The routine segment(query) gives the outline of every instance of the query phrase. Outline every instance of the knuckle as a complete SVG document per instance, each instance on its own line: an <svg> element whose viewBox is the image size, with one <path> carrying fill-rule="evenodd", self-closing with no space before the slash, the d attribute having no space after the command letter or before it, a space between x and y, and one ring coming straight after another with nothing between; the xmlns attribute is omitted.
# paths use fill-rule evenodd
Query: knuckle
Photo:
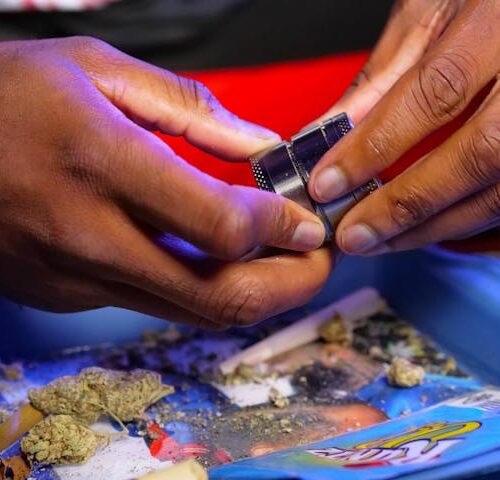
<svg viewBox="0 0 500 480"><path fill-rule="evenodd" d="M210 116L216 111L219 106L219 102L212 93L205 85L198 81L190 79L186 79L186 83L185 86L187 90L194 109L200 114Z"/></svg>
<svg viewBox="0 0 500 480"><path fill-rule="evenodd" d="M89 36L72 36L61 40L61 44L67 49L75 53L82 55L86 55L98 52L99 53L104 51L110 47L103 41L97 38Z"/></svg>
<svg viewBox="0 0 500 480"><path fill-rule="evenodd" d="M215 322L220 324L241 327L250 326L258 322L267 318L272 300L270 293L261 280L248 276L238 275L232 278L212 296L214 317L212 318Z"/></svg>
<svg viewBox="0 0 500 480"><path fill-rule="evenodd" d="M423 64L418 73L418 80L414 94L422 114L433 124L439 125L452 119L466 107L472 82L471 74L472 68L471 60L463 54L453 53L447 53Z"/></svg>
<svg viewBox="0 0 500 480"><path fill-rule="evenodd" d="M361 86L365 86L370 89L371 93L375 95L377 100L379 100L384 96L385 90L378 80L378 74L382 73L383 65L376 61L371 57L367 62L361 71L357 74L355 78L351 84L351 88L355 88Z"/></svg>
<svg viewBox="0 0 500 480"><path fill-rule="evenodd" d="M215 248L218 255L222 258L228 260L236 260L240 258L250 250L254 233L254 221L250 209L244 203L228 202L228 208L222 208L218 210L207 230L208 234L208 238L215 242Z"/></svg>
<svg viewBox="0 0 500 480"><path fill-rule="evenodd" d="M396 194L389 194L388 205L390 221L396 228L400 232L408 229L421 223L428 218L434 213L434 208L432 203L422 191L414 187L410 187Z"/></svg>
<svg viewBox="0 0 500 480"><path fill-rule="evenodd" d="M352 87L356 87L360 86L364 84L368 84L373 85L373 79L371 73L373 69L372 64L373 66L373 60L369 59L365 65L357 74L351 84Z"/></svg>
<svg viewBox="0 0 500 480"><path fill-rule="evenodd" d="M477 196L476 197L475 201L480 211L485 213L487 217L492 219L496 219L500 218L500 183L486 190L484 193Z"/></svg>
<svg viewBox="0 0 500 480"><path fill-rule="evenodd" d="M69 37L59 40L57 44L59 52L63 55L73 59L88 72L95 71L100 71L103 67L107 69L116 69L119 65L119 60L121 56L115 48L103 41L97 38L89 36L76 36Z"/></svg>
<svg viewBox="0 0 500 480"><path fill-rule="evenodd" d="M500 122L484 125L470 136L468 140L467 145L462 147L461 167L471 180L477 185L490 184L495 178L499 178L500 170Z"/></svg>
<svg viewBox="0 0 500 480"><path fill-rule="evenodd" d="M392 163L389 153L387 152L388 146L392 143L387 139L388 135L379 133L374 133L368 136L367 136L364 142L365 146L366 156L365 158L370 159L370 164L373 164L374 162L384 168L388 166Z"/></svg>
<svg viewBox="0 0 500 480"><path fill-rule="evenodd" d="M478 149L482 157L492 162L496 169L500 168L500 117L489 121L485 122L479 130L477 136L479 143Z"/></svg>
<svg viewBox="0 0 500 480"><path fill-rule="evenodd" d="M272 222L274 232L272 235L273 238L267 239L269 244L270 242L275 246L285 245L287 242L293 235L297 226L297 223L292 213L291 209L287 207L287 203L284 198L271 194L269 196L272 203L272 208L270 218L268 217L263 221Z"/></svg>

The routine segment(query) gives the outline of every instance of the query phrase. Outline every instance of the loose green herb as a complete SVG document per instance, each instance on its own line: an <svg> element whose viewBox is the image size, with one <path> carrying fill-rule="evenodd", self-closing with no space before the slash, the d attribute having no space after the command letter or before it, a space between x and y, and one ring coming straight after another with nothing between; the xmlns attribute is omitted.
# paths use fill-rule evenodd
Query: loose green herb
<svg viewBox="0 0 500 480"><path fill-rule="evenodd" d="M343 320L340 316L336 314L332 319L326 322L320 326L319 331L320 335L326 342L331 343L335 343L346 346L351 344L353 338L352 333L346 326Z"/></svg>
<svg viewBox="0 0 500 480"><path fill-rule="evenodd" d="M44 387L30 390L29 399L33 406L46 414L61 414L70 415L80 422L87 425L94 423L104 414L110 415L122 422L131 421L141 416L147 407L154 403L164 396L173 393L174 389L161 383L161 377L158 373L142 370L135 370L131 372L115 371L95 367L84 369L79 375L61 377Z"/></svg>
<svg viewBox="0 0 500 480"><path fill-rule="evenodd" d="M412 387L423 383L425 373L424 369L420 366L412 364L409 360L399 357L395 357L392 361L387 374L389 383L394 386L405 387Z"/></svg>
<svg viewBox="0 0 500 480"><path fill-rule="evenodd" d="M92 430L68 415L54 415L43 420L35 426L21 442L21 449L30 461L45 464L78 464L85 463L96 451L98 447L105 445L109 442L110 436Z"/></svg>

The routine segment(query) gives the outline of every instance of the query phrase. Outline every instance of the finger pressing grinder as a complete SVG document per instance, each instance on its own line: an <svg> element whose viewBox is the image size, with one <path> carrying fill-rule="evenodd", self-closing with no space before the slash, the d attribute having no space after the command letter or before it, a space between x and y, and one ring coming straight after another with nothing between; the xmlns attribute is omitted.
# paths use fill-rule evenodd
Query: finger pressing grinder
<svg viewBox="0 0 500 480"><path fill-rule="evenodd" d="M347 211L368 195L380 187L380 181L375 178L347 194L331 202L324 204L317 203L308 195L307 184L311 173L314 167L324 154L352 129L352 123L346 114L342 113L314 127L293 136L289 142L283 142L268 150L258 153L250 159L253 174L260 189L276 193L296 202L322 219L327 233L326 240L334 240L335 228Z"/></svg>

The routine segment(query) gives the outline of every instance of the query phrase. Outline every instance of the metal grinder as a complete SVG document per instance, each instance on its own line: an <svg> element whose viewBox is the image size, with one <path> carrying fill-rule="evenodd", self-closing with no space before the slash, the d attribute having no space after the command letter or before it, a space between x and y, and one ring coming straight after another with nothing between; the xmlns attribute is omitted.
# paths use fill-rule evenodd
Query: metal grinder
<svg viewBox="0 0 500 480"><path fill-rule="evenodd" d="M352 123L346 114L342 113L314 127L293 136L289 142L283 142L268 150L262 151L250 158L253 175L260 189L276 193L296 202L322 219L326 230L326 240L334 239L336 227L348 210L368 195L381 186L380 181L375 178L351 192L331 202L324 204L317 203L308 194L307 185L311 172L321 157L352 129Z"/></svg>

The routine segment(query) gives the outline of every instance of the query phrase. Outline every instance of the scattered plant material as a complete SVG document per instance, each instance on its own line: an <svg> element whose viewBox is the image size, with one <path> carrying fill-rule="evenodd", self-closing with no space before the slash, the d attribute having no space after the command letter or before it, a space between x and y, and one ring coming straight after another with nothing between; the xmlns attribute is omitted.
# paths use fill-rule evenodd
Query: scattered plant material
<svg viewBox="0 0 500 480"><path fill-rule="evenodd" d="M0 371L5 379L11 381L17 381L22 380L24 376L24 372L22 364L18 362L8 364L4 364L0 363Z"/></svg>
<svg viewBox="0 0 500 480"><path fill-rule="evenodd" d="M420 366L412 364L409 360L399 357L395 357L392 361L387 373L387 377L390 384L394 386L410 388L423 383L423 381L425 374L425 370Z"/></svg>
<svg viewBox="0 0 500 480"><path fill-rule="evenodd" d="M285 396L277 389L273 387L270 390L269 395L269 399L274 406L278 408L284 408L288 406L289 404L289 399Z"/></svg>
<svg viewBox="0 0 500 480"><path fill-rule="evenodd" d="M328 321L321 325L319 331L321 338L327 342L332 343L337 343L343 345L351 345L353 337L351 330L346 326L344 321L340 315L336 314L332 319Z"/></svg>
<svg viewBox="0 0 500 480"><path fill-rule="evenodd" d="M228 385L239 385L252 382L259 382L263 380L266 376L256 367L244 364L240 364L234 371L226 375L219 371L217 372L216 381L221 384Z"/></svg>
<svg viewBox="0 0 500 480"><path fill-rule="evenodd" d="M8 412L6 410L0 409L0 424L1 424L7 420L9 416Z"/></svg>
<svg viewBox="0 0 500 480"><path fill-rule="evenodd" d="M361 325L354 328L352 345L355 350L364 355L369 355L372 359L389 364L394 357L403 357L415 364L423 367L427 373L466 377L465 373L458 368L454 359L440 350L438 346L430 339L424 336L401 318L389 311L374 315Z"/></svg>
<svg viewBox="0 0 500 480"><path fill-rule="evenodd" d="M149 346L167 345L172 344L178 341L183 338L183 334L176 325L170 324L167 329L163 330L145 330L142 335L141 342L146 345Z"/></svg>

